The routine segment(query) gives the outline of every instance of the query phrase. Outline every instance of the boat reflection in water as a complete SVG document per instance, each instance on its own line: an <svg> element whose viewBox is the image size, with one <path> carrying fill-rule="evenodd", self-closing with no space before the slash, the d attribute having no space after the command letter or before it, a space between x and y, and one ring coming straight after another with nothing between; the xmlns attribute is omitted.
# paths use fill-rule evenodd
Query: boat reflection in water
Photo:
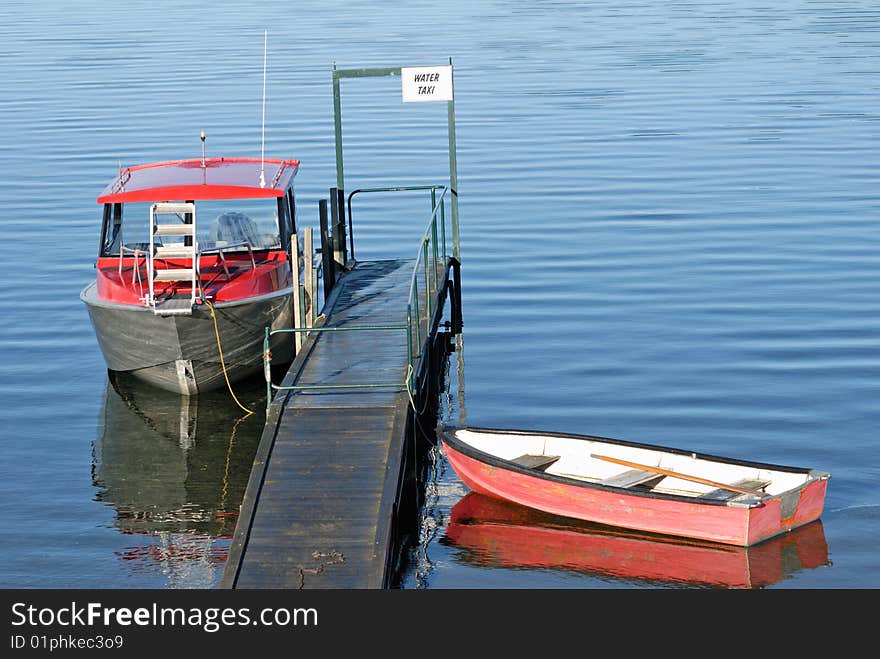
<svg viewBox="0 0 880 659"><path fill-rule="evenodd" d="M541 568L569 570L627 579L656 581L725 588L762 588L788 577L800 570L830 565L827 545L822 524L819 520L748 548L702 541L668 537L602 526L554 516L482 495L471 491L453 506L443 542L463 550L462 560L482 567Z"/></svg>
<svg viewBox="0 0 880 659"><path fill-rule="evenodd" d="M93 483L99 490L96 499L115 508L115 526L123 533L132 536L132 544L117 553L130 569L149 581L152 572L165 588L212 588L222 570L264 421L259 398L265 394L261 385L246 387L239 384L235 396L256 413L249 416L233 402L227 389L189 397L157 389L124 374L110 374L105 393L102 433L94 444Z"/></svg>

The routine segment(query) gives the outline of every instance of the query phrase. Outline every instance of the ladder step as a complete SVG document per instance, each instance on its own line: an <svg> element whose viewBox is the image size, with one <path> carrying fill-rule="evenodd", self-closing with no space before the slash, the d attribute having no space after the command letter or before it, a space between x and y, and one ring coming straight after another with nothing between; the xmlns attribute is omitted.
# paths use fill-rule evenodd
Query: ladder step
<svg viewBox="0 0 880 659"><path fill-rule="evenodd" d="M155 203L153 206L153 211L155 214L166 213L170 214L185 213L194 213L195 205L191 203L172 203Z"/></svg>
<svg viewBox="0 0 880 659"><path fill-rule="evenodd" d="M154 313L158 315L192 315L193 300L185 299L169 299L156 303L154 309Z"/></svg>
<svg viewBox="0 0 880 659"><path fill-rule="evenodd" d="M189 224L177 223L175 224L156 224L154 227L154 235L159 236L190 236L194 235L194 224Z"/></svg>
<svg viewBox="0 0 880 659"><path fill-rule="evenodd" d="M176 257L187 258L195 258L195 250L194 246L182 245L169 245L167 246L155 246L155 256L158 257L172 258Z"/></svg>
<svg viewBox="0 0 880 659"><path fill-rule="evenodd" d="M154 281L178 281L191 280L195 278L195 270L191 268L183 269L175 269L170 268L166 269L158 269L154 270L153 277Z"/></svg>

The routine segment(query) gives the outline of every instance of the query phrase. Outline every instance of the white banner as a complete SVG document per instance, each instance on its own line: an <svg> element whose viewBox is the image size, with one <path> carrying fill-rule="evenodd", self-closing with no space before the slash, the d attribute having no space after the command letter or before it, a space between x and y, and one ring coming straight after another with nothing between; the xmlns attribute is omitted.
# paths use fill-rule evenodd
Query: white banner
<svg viewBox="0 0 880 659"><path fill-rule="evenodd" d="M419 67L401 67L402 91L402 102L449 101L453 100L453 94L452 65Z"/></svg>

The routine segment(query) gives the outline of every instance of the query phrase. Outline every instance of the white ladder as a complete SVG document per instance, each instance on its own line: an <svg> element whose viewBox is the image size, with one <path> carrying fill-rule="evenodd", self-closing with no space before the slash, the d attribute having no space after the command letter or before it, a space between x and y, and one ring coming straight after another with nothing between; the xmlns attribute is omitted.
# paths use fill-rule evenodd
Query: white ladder
<svg viewBox="0 0 880 659"><path fill-rule="evenodd" d="M199 278L198 244L196 238L196 212L194 203L154 203L150 210L150 252L148 276L149 284L148 304L157 315L191 315L197 298L197 285ZM188 281L190 285L190 299L172 298L156 302L154 282ZM185 262L185 267L157 267L156 259L178 258ZM156 237L180 237L182 240L167 244L156 244ZM159 222L159 215L175 215L179 221Z"/></svg>

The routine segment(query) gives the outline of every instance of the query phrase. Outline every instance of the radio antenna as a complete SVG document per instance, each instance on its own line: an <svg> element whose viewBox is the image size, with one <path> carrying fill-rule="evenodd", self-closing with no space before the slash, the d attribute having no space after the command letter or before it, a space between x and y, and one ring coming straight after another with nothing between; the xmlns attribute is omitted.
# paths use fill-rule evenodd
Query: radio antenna
<svg viewBox="0 0 880 659"><path fill-rule="evenodd" d="M264 31L264 51L263 74L263 86L262 109L261 144L261 161L260 184L261 189L265 187L265 174L264 170L265 164L264 154L265 136L265 117L266 95L266 82L267 60L267 39L268 31Z"/></svg>

